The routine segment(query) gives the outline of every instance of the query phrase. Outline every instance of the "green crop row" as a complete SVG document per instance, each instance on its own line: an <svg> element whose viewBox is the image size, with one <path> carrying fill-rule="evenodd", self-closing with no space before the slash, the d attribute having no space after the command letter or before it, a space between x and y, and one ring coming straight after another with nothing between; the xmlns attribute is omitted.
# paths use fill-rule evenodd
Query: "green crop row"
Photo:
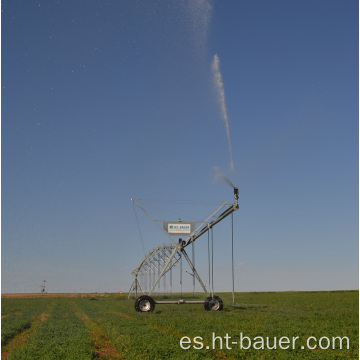
<svg viewBox="0 0 360 360"><path fill-rule="evenodd" d="M166 326L162 327L149 326L143 319L159 315L155 313L151 314L139 314L135 312L132 300L119 300L119 297L115 297L99 298L95 301L80 299L74 300L79 308L86 313L88 317L95 321L102 331L112 342L124 359L139 360L154 359L182 359L184 354L179 346L179 338L177 334L169 331ZM196 350L191 350L187 353L185 358L192 359L210 359L207 354L197 352Z"/></svg>
<svg viewBox="0 0 360 360"><path fill-rule="evenodd" d="M13 353L10 359L45 359L92 359L100 355L95 350L94 332L90 331L95 328L99 338L98 343L108 344L109 348L116 351L116 355L107 354L104 358L111 359L145 360L178 359L330 359L355 359L359 357L358 337L359 322L358 318L359 291L354 291L340 292L248 293L236 294L235 307L232 306L232 297L230 293L220 294L224 302L224 311L205 311L203 305L156 305L153 313L137 313L134 308L134 299L128 300L125 294L114 294L100 297L57 298L49 317L39 325L35 333L24 346ZM225 335L230 336L233 341L238 341L240 333L252 339L258 337L269 338L271 344L283 337L298 337L298 346L294 349L256 349L252 347L243 350L231 343L225 344ZM323 349L302 349L300 345L304 345L310 336L319 339L323 337L347 337L349 341L349 348ZM185 336L191 338L202 337L203 349L195 349L192 342L188 350L180 348L180 340ZM49 307L53 300L48 298L48 305L39 302L39 308ZM213 350L213 335L218 337ZM168 298L178 299L178 295L167 295ZM204 299L204 294L196 294L198 299ZM188 294L187 298L191 300L192 294ZM42 299L32 299L36 302Z"/></svg>
<svg viewBox="0 0 360 360"><path fill-rule="evenodd" d="M154 313L137 313L134 309L134 302L125 300L119 296L99 298L95 301L86 301L77 298L79 307L100 326L126 359L180 359L184 357L191 359L210 359L225 356L231 356L237 358L256 359L263 357L267 359L316 359L320 358L333 359L352 359L358 357L358 292L306 292L302 293L249 293L236 295L237 306L233 308L231 294L220 294L225 303L224 310L220 312L206 312L202 305L156 305ZM260 336L271 339L283 337L298 337L298 348L285 350L278 348L261 350L253 349L245 350L233 345L231 350L226 348L224 342L222 350L212 350L212 334L223 337L227 334L237 340L240 332L252 339ZM302 349L301 347L311 335L319 339L323 337L348 337L350 341L350 349ZM194 337L199 336L204 340L204 348L200 350L184 350L180 348L180 340L182 336ZM216 347L220 348L220 339Z"/></svg>
<svg viewBox="0 0 360 360"><path fill-rule="evenodd" d="M87 360L95 357L91 335L80 318L75 315L74 310L68 299L62 298L57 300L50 316L43 322L34 335L27 343L12 354L11 360L22 360L27 359L32 360L57 360L61 359L68 360Z"/></svg>
<svg viewBox="0 0 360 360"><path fill-rule="evenodd" d="M17 334L30 327L33 321L44 311L45 307L49 305L49 299L43 298L23 298L7 299L2 299L2 316L5 316L1 321L1 345L4 345Z"/></svg>

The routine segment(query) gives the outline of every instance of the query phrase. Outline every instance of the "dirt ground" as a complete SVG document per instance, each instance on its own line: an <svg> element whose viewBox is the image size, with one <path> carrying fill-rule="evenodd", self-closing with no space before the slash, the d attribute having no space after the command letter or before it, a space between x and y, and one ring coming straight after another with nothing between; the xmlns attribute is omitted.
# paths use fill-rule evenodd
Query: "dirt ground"
<svg viewBox="0 0 360 360"><path fill-rule="evenodd" d="M48 297L70 297L68 298L77 297L102 297L106 295L103 293L44 293L14 293L12 294L1 294L1 298L27 298Z"/></svg>

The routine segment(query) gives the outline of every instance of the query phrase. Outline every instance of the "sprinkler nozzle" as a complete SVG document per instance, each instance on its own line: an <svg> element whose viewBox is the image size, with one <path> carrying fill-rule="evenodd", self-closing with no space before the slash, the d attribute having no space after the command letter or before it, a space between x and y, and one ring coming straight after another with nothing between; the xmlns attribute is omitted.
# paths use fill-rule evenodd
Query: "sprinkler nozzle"
<svg viewBox="0 0 360 360"><path fill-rule="evenodd" d="M234 187L234 193L235 199L238 199L239 195L238 197L238 188L236 187Z"/></svg>

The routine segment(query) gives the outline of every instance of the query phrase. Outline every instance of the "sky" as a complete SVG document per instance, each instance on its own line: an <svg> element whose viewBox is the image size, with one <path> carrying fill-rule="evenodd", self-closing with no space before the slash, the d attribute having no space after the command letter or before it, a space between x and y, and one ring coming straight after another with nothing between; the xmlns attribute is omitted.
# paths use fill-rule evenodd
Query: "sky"
<svg viewBox="0 0 360 360"><path fill-rule="evenodd" d="M359 288L358 138L359 60L358 2L354 0L276 0L272 1L146 0L31 1L17 0L2 3L2 72L1 85L2 107L1 288L3 293L39 291L45 279L48 292L109 292L128 291L133 280L131 273L148 251L170 241L130 199L146 199L143 204L154 219L172 220L189 216L202 220L215 209L217 201L234 202L233 191L215 172L217 166L239 189L239 210L233 214L235 291L343 290ZM214 286L216 291L231 291L231 217L214 226ZM207 279L208 255L207 234L195 241L196 266L202 278ZM191 276L185 273L184 290L192 291Z"/></svg>

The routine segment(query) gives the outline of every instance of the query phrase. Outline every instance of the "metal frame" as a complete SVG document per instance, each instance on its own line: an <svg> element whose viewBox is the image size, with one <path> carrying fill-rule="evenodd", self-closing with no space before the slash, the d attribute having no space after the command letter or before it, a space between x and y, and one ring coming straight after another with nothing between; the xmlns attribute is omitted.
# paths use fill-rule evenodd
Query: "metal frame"
<svg viewBox="0 0 360 360"><path fill-rule="evenodd" d="M238 200L238 188L234 187L234 194L235 202L213 220L209 221L226 203L224 203L207 218L186 240L179 239L177 244L171 237L150 215L136 200L132 199L148 216L171 240L174 244L163 245L156 248L149 252L132 272L135 277L129 292L129 299L131 294L131 290L135 287L135 294L137 297L137 290L138 286L143 294L145 294L141 287L138 277L139 275L152 273L154 274L159 273L157 279L150 290L147 295L149 296L152 294L163 275L168 271L175 267L183 255L188 263L192 271L194 276L197 280L206 294L210 295L190 258L185 250L186 247L193 243L201 236L210 230L217 224L235 211L239 209ZM156 301L155 304L195 304L202 304L206 301L186 301L182 299L177 301ZM159 260L157 265L155 259L157 255L162 259L163 263L162 268ZM214 294L211 295L214 299Z"/></svg>

